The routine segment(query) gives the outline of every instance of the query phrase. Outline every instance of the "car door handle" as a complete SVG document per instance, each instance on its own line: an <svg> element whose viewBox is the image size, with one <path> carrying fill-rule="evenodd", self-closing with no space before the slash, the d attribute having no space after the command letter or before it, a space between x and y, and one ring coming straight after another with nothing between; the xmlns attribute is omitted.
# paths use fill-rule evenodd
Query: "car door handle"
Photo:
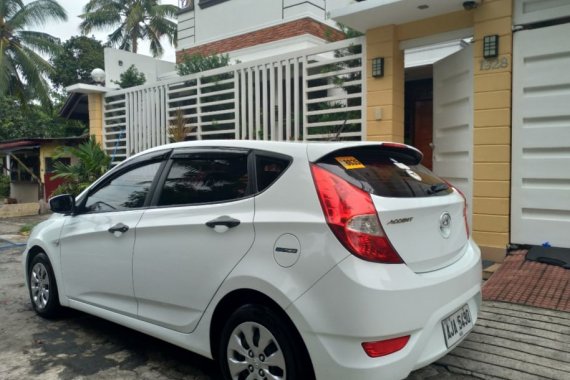
<svg viewBox="0 0 570 380"><path fill-rule="evenodd" d="M226 227L226 229L225 230L236 227L241 223L240 220L229 217L231 216L224 215L210 221L206 222L206 226L207 226L214 229L218 232L225 232L223 231L218 231L218 228L215 227L219 226L222 227Z"/></svg>
<svg viewBox="0 0 570 380"><path fill-rule="evenodd" d="M130 228L126 225L122 223L119 223L113 226L108 229L108 232L115 234L116 233L124 233L128 231L129 229Z"/></svg>

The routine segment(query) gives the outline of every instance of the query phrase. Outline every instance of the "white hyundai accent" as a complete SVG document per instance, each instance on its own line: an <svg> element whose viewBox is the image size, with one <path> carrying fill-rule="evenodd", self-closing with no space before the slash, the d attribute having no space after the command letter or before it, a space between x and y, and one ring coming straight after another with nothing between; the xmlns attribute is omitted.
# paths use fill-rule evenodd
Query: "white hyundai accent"
<svg viewBox="0 0 570 380"><path fill-rule="evenodd" d="M75 199L65 194L49 200L55 214L32 231L23 261L32 304L39 316L54 317L64 306L77 309L141 331L210 358L218 360L224 379L399 379L447 354L465 337L475 323L481 300L481 262L479 249L469 237L465 199L459 191L420 165L421 153L412 147L393 143L291 143L244 141L197 141L167 145L148 150L119 164Z"/></svg>

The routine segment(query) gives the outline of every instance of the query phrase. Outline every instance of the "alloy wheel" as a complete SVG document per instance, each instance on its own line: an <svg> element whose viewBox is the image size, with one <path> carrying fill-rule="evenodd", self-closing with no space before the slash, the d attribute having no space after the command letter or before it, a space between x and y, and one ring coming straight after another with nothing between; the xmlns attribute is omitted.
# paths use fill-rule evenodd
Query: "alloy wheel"
<svg viewBox="0 0 570 380"><path fill-rule="evenodd" d="M284 354L275 337L265 326L255 322L244 322L235 327L230 336L227 347L227 361L232 380L279 380L286 379L286 363Z"/></svg>
<svg viewBox="0 0 570 380"><path fill-rule="evenodd" d="M30 285L33 302L38 309L41 310L45 309L49 301L50 293L50 281L47 269L43 263L39 262L34 265L31 272L30 279Z"/></svg>

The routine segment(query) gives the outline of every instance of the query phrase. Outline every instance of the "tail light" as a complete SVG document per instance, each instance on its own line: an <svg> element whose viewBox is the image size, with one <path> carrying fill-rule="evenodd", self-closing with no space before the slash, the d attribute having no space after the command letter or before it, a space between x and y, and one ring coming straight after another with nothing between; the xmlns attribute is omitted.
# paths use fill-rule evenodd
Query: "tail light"
<svg viewBox="0 0 570 380"><path fill-rule="evenodd" d="M311 168L317 191L325 216L327 223L338 240L353 254L365 260L383 263L402 263L403 261L392 246L381 225L375 208L369 193L358 188L330 172L318 166L313 164Z"/></svg>

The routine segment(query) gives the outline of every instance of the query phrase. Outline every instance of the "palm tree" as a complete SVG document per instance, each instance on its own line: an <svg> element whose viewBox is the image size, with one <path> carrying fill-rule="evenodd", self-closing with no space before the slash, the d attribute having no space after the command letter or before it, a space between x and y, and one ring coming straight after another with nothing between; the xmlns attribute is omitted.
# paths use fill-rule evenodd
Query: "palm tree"
<svg viewBox="0 0 570 380"><path fill-rule="evenodd" d="M20 0L0 0L0 96L8 95L17 96L25 105L31 96L36 97L45 105L51 104L49 96L49 87L44 76L52 71L52 66L39 54L52 55L61 49L60 40L44 32L31 31L30 28L43 25L49 20L66 21L67 17L65 10L54 0L38 0L25 4Z"/></svg>
<svg viewBox="0 0 570 380"><path fill-rule="evenodd" d="M177 24L169 18L175 18L179 9L176 5L159 4L159 0L90 0L84 8L84 14L80 15L83 20L79 27L84 35L95 30L117 28L108 36L108 40L113 46L117 46L121 49L136 53L138 49L138 40L149 39L151 52L155 57L163 55L163 48L160 40L163 36L167 37L171 45L176 46L177 32Z"/></svg>

